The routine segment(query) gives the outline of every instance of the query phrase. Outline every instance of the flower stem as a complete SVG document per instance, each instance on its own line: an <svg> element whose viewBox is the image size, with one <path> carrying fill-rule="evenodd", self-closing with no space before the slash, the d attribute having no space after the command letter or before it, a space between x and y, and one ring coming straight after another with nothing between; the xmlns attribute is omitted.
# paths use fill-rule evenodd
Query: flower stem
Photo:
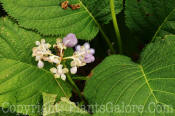
<svg viewBox="0 0 175 116"><path fill-rule="evenodd" d="M111 11L113 22L114 27L117 39L118 43L119 51L119 53L122 53L122 42L120 33L118 25L115 11L115 7L114 0L110 0L110 5Z"/></svg>
<svg viewBox="0 0 175 116"><path fill-rule="evenodd" d="M86 77L72 77L73 80L88 80L88 78Z"/></svg>
<svg viewBox="0 0 175 116"><path fill-rule="evenodd" d="M81 101L85 103L85 100L82 94L81 93L80 89L78 87L72 79L70 73L67 73L66 75L69 82L75 90L75 91L78 95L80 97ZM63 63L64 67L66 67L65 62Z"/></svg>
<svg viewBox="0 0 175 116"><path fill-rule="evenodd" d="M68 80L73 87L74 87L76 91L75 91L83 102L85 103L84 97L82 95L80 90L74 82L71 77L69 73L67 75Z"/></svg>

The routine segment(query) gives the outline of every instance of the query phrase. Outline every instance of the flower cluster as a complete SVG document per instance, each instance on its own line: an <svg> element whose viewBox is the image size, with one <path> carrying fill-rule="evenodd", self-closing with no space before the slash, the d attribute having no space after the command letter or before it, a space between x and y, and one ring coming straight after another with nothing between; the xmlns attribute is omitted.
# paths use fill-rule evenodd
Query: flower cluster
<svg viewBox="0 0 175 116"><path fill-rule="evenodd" d="M75 35L71 33L62 39L58 38L56 41L56 44L53 45L53 47L56 51L56 55L54 55L50 49L52 47L48 42L47 44L43 38L41 41L42 42L36 41L36 43L37 47L34 47L32 56L35 57L35 60L38 61L38 66L39 68L43 68L44 66L44 61L46 61L53 64L56 64L56 67L51 68L50 70L54 75L55 78L61 78L62 80L66 80L66 73L70 72L69 71L69 69L65 67L64 66L62 63L67 60L70 59L72 60L70 66L71 66L70 71L71 74L76 74L78 69L78 67L84 66L88 63L91 63L95 61L95 56L94 58L95 50L91 48L89 43L85 43L83 46L77 45L78 41ZM64 57L64 49L65 51L68 47L72 47L71 48L75 47L75 50L72 56L66 57Z"/></svg>

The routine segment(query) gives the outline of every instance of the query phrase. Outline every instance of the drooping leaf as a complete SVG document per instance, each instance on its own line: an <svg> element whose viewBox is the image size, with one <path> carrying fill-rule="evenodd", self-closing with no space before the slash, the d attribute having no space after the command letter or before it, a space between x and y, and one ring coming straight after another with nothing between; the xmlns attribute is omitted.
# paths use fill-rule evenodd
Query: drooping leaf
<svg viewBox="0 0 175 116"><path fill-rule="evenodd" d="M19 113L27 114L31 114L40 113L40 106L39 108L42 98L42 92L46 92L51 93L58 94L58 98L65 97L63 96L69 97L71 94L69 86L67 83L60 80L58 80L58 84L55 80L53 76L48 70L44 69L39 69L36 64L35 60L32 57L32 49L35 45L35 41L42 39L39 35L32 32L27 31L18 27L17 25L12 22L7 18L1 18L0 21L0 107L9 108L12 104L16 107L15 111Z"/></svg>
<svg viewBox="0 0 175 116"><path fill-rule="evenodd" d="M166 35L165 39L159 40L153 43L149 44L143 52L141 56L140 62L139 64L135 63L129 58L125 56L118 55L114 55L107 58L99 65L92 71L93 76L88 80L86 85L84 94L90 104L93 105L97 104L97 108L94 107L92 110L98 114L102 112L102 111L106 112L111 116L170 116L174 116L175 112L174 113L175 105L175 71L175 36L170 36ZM100 105L104 105L106 109L100 109ZM132 109L127 109L132 107Z"/></svg>
<svg viewBox="0 0 175 116"><path fill-rule="evenodd" d="M126 0L126 8L125 12L126 16L126 22L128 26L132 31L144 33L153 35L156 31L162 24L162 23L166 22L168 16L172 13L175 8L175 1L173 0Z"/></svg>
<svg viewBox="0 0 175 116"><path fill-rule="evenodd" d="M73 11L70 7L65 10L61 7L61 3L65 0L0 0L3 4L4 9L8 12L8 14L16 19L20 25L26 28L33 29L34 29L40 32L41 34L46 35L65 35L69 33L74 33L79 37L77 38L89 40L94 38L97 34L99 30L98 27L97 21L102 22L109 22L111 19L110 13L109 0L105 0L101 1L97 0L69 0L69 4L80 4L80 9L74 10ZM116 0L115 4L116 6L116 13L119 13L122 9L122 5L123 1L121 0Z"/></svg>
<svg viewBox="0 0 175 116"><path fill-rule="evenodd" d="M56 103L55 104L57 96L58 95L52 94L43 93L43 100L44 104L43 102L44 107L43 112L43 116L90 116L87 112L81 109L75 105L76 104L72 102L68 99L64 97L61 98L61 101L60 101Z"/></svg>

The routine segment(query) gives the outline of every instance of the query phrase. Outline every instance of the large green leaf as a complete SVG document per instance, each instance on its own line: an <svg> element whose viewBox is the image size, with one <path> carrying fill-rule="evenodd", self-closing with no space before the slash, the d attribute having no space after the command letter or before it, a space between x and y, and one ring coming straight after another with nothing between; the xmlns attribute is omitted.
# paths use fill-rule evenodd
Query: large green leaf
<svg viewBox="0 0 175 116"><path fill-rule="evenodd" d="M35 112L40 113L38 108L31 105L40 105L42 98L42 92L47 92L51 93L58 94L58 98L65 96L68 97L71 95L69 85L64 82L60 80L59 79L57 84L53 76L49 71L45 69L38 69L35 61L33 57L32 59L32 49L35 45L35 41L39 40L42 38L40 36L34 33L25 30L20 28L15 24L8 19L6 18L1 18L0 21L0 106L3 107L7 108L13 105L16 107L15 111L19 113L30 114L37 113ZM18 107L16 106L21 106L22 107Z"/></svg>
<svg viewBox="0 0 175 116"><path fill-rule="evenodd" d="M175 47L175 36L165 36L165 39L159 40L154 43L149 44L144 51L141 56L140 62L139 64L135 63L129 58L125 56L118 55L114 55L107 58L99 65L92 71L93 76L88 80L86 85L84 94L87 99L91 105L97 104L98 108L92 108L95 112L100 113L105 109L99 109L100 105L108 105L106 106L108 113L112 116L118 114L117 116L174 116L175 112L173 111L175 107ZM133 108L134 107L136 108L130 112L123 111L121 107L128 108L127 105L129 105ZM143 112L139 112L139 107L144 107ZM163 111L168 110L170 112L157 112L161 110ZM153 107L154 104L160 107ZM159 109L154 111L155 108Z"/></svg>
<svg viewBox="0 0 175 116"><path fill-rule="evenodd" d="M4 9L8 12L8 14L15 18L21 26L31 29L35 29L41 33L41 34L48 35L59 35L57 34L65 35L69 33L74 33L81 39L88 39L86 40L93 39L99 31L98 26L98 22L96 21L103 22L109 22L111 19L110 13L109 0L105 0L101 1L97 0L69 0L70 5L71 4L80 4L81 8L76 10L71 10L73 9L69 8L66 10L62 9L60 4L65 0L0 0L3 4ZM116 6L116 13L119 13L122 9L122 5L123 1L121 0L116 0L115 4Z"/></svg>
<svg viewBox="0 0 175 116"><path fill-rule="evenodd" d="M51 94L43 93L43 100L44 104L43 102L44 107L43 112L43 116L90 116L87 112L81 109L75 105L76 104L72 102L68 99L64 97L60 99L62 100L57 103L55 103L56 101L57 95L53 94Z"/></svg>
<svg viewBox="0 0 175 116"><path fill-rule="evenodd" d="M153 35L162 23L166 22L168 15L170 15L175 8L175 0L126 0L126 8L125 12L126 16L126 22L129 28L134 31L137 32L146 33L147 35L149 34Z"/></svg>
<svg viewBox="0 0 175 116"><path fill-rule="evenodd" d="M173 35L174 34L175 36L175 8L166 18L159 28L158 29L155 34L153 38L154 41L156 38L160 39L164 37L166 35Z"/></svg>

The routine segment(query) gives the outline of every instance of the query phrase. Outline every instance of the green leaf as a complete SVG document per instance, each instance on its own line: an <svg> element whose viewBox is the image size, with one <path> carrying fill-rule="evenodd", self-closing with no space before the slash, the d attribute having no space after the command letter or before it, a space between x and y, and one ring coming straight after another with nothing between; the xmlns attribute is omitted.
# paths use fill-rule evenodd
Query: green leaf
<svg viewBox="0 0 175 116"><path fill-rule="evenodd" d="M56 103L55 104L57 96L58 95L52 94L43 93L43 99L44 105L43 103L44 107L43 112L43 116L89 116L89 114L85 111L76 106L75 103L71 102L70 100L64 97L61 98L61 101L60 101Z"/></svg>
<svg viewBox="0 0 175 116"><path fill-rule="evenodd" d="M67 83L60 80L58 80L58 84L55 80L52 74L48 70L44 69L39 69L36 64L35 60L32 57L32 49L35 45L35 41L39 40L42 38L37 34L33 33L20 28L15 24L12 22L7 18L1 18L0 21L0 77L0 107L8 108L12 105L14 105L16 109L14 109L17 113L30 114L40 113L39 108L40 104L42 100L42 92L46 92L51 93L58 94L58 98L60 98L64 96L68 97L71 95L71 91L68 84ZM21 107L17 107L20 106L21 104Z"/></svg>
<svg viewBox="0 0 175 116"><path fill-rule="evenodd" d="M165 35L175 35L175 8L166 18L162 24L158 29L153 38L154 41L156 38L159 39L163 38Z"/></svg>
<svg viewBox="0 0 175 116"><path fill-rule="evenodd" d="M65 0L0 0L3 4L4 9L8 12L8 14L16 19L17 19L18 23L22 26L29 29L33 29L39 31L41 34L46 35L65 35L69 33L75 33L79 39L83 39L88 40L93 39L97 34L99 30L99 25L97 21L102 22L108 22L112 19L110 15L110 13L109 0L100 1L98 0L69 0L69 4L80 4L80 9L74 10L70 8L69 8L65 10L61 8L61 3ZM121 0L116 0L116 10L118 14L122 9L122 5L123 1Z"/></svg>
<svg viewBox="0 0 175 116"><path fill-rule="evenodd" d="M143 52L140 60L139 64L135 63L129 58L125 56L118 55L114 55L107 58L99 65L92 71L93 76L87 81L84 94L91 106L97 104L98 108L92 108L93 112L101 113L103 111L109 113L111 113L110 116L126 116L174 116L175 100L175 45L175 36L166 36L165 39L159 40L154 43L149 44ZM126 108L130 108L135 106L135 108L130 111L122 109ZM105 106L106 109L100 107L100 105ZM154 107L154 104L158 106ZM141 106L141 110L139 109ZM158 111L162 110L162 112ZM154 112L155 107L156 109Z"/></svg>
<svg viewBox="0 0 175 116"><path fill-rule="evenodd" d="M92 115L94 116L111 116L111 114L106 112L100 112L102 113L96 113Z"/></svg>
<svg viewBox="0 0 175 116"><path fill-rule="evenodd" d="M17 115L13 112L9 112L11 111L8 109L0 108L0 115L3 116L14 116Z"/></svg>
<svg viewBox="0 0 175 116"><path fill-rule="evenodd" d="M153 35L160 26L162 23L166 22L167 18L172 12L175 8L175 0L126 0L126 8L125 12L126 18L126 23L130 29L131 30L136 32L145 33L148 35L150 34Z"/></svg>

